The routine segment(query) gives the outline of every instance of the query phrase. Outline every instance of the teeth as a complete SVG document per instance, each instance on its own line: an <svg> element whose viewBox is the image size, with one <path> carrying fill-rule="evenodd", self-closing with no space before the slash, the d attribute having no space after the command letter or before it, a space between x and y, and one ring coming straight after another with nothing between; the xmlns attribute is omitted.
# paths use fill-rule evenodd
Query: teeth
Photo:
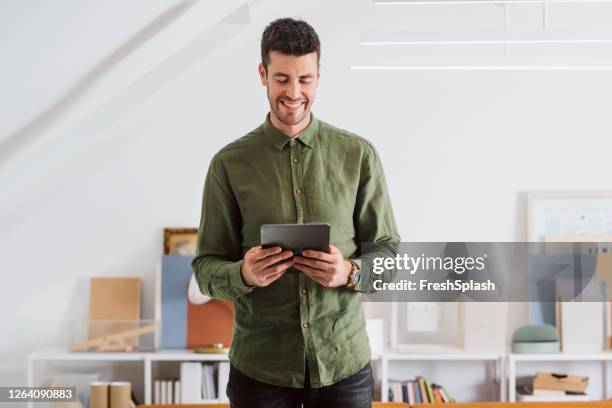
<svg viewBox="0 0 612 408"><path fill-rule="evenodd" d="M301 105L302 104L301 102L295 103L291 103L284 101L282 101L283 104L291 108L295 108Z"/></svg>

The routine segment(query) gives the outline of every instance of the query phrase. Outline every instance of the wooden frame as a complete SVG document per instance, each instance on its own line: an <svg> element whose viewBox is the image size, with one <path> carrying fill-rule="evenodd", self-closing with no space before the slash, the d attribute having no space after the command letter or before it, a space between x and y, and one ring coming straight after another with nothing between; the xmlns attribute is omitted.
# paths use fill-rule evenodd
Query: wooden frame
<svg viewBox="0 0 612 408"><path fill-rule="evenodd" d="M198 228L164 228L164 255L195 255L196 244L198 231Z"/></svg>

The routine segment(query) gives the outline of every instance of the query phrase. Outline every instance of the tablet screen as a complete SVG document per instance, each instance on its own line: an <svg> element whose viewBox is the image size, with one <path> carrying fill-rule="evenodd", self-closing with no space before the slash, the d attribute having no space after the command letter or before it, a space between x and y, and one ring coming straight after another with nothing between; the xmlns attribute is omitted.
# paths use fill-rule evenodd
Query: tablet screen
<svg viewBox="0 0 612 408"><path fill-rule="evenodd" d="M279 246L285 249L289 249L293 251L294 255L300 254L302 250L310 249L329 252L330 234L330 225L327 223L312 223L308 224L266 224L261 226L261 244L264 248L268 247Z"/></svg>

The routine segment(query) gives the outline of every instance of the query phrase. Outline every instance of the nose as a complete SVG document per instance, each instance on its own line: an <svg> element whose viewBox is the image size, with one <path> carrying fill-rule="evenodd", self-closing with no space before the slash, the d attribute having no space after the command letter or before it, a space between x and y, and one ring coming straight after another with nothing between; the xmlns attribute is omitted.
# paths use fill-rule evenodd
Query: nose
<svg viewBox="0 0 612 408"><path fill-rule="evenodd" d="M301 96L301 88L298 81L295 82L293 82L287 87L286 92L287 97L294 100L300 98Z"/></svg>

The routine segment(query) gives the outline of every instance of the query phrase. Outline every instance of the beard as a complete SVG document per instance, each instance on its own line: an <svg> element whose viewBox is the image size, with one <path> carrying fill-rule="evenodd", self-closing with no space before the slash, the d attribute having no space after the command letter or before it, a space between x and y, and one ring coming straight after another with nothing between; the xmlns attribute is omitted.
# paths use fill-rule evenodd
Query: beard
<svg viewBox="0 0 612 408"><path fill-rule="evenodd" d="M306 99L292 100L285 98L278 98L273 103L270 99L270 106L271 110L278 120L284 124L290 126L296 125L302 122L309 115L309 101ZM283 100L292 103L300 102L301 104L295 110L283 104Z"/></svg>

